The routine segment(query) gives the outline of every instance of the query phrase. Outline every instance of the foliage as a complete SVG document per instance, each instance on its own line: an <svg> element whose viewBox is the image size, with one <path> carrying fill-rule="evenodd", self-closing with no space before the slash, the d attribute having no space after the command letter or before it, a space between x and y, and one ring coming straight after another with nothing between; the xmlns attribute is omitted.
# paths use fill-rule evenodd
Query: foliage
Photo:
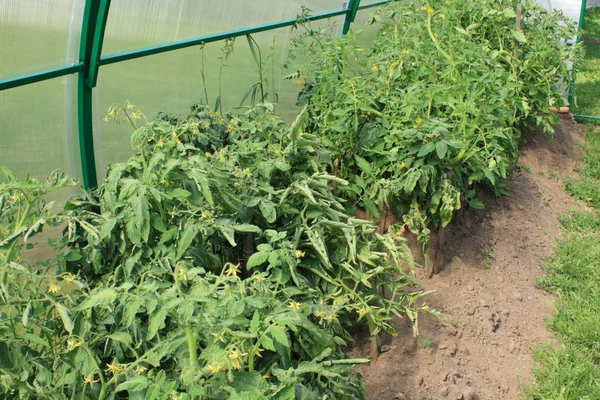
<svg viewBox="0 0 600 400"><path fill-rule="evenodd" d="M240 116L224 115L197 104L184 119L164 114L134 132L131 140L137 152L126 163L110 165L106 180L93 197L84 194L72 197L56 220L63 221L64 235L56 243L55 274L45 273L19 287L20 277L11 277L10 290L17 292L20 306L6 323L2 341L12 350L0 366L6 398L141 398L287 399L340 398L364 398L364 389L351 367L370 360L350 359L343 353L348 327L365 322L373 336L382 330L394 333L391 315L408 316L415 324L418 312L429 308L415 303L426 293L405 291L413 282L407 271L413 267L410 253L403 238L376 234L370 223L350 217L327 183L334 181L341 187L347 182L322 172L318 159L328 157L314 136L302 131L305 111L291 127L271 112L271 105L261 105ZM35 326L27 325L28 303L42 297L39 310L49 314ZM114 117L132 121L133 107L114 107ZM46 292L41 279L55 279ZM33 340L33 351L22 346Z"/></svg>
<svg viewBox="0 0 600 400"><path fill-rule="evenodd" d="M136 131L132 140L139 152L126 163L112 165L99 192L100 203L76 200L65 208L77 210L78 219L71 222L68 234L73 239L73 251L83 256L84 275L93 280L126 280L142 272L152 260L167 258L190 267L197 266L218 274L226 263L242 264L250 274L254 270L273 272L282 283L301 288L318 288L324 293L339 292L338 306L353 305L347 310L362 315L379 329L393 330L388 323L391 313L404 313L401 302L378 300L373 309L367 300L373 297L373 286L389 294L399 294L397 289L412 282L401 267L412 267L410 253L403 238L377 235L368 222L349 217L327 183L333 180L342 186L345 181L319 171L315 156L327 157L313 136L301 131L303 112L291 127L270 112L270 106L264 105L238 117L216 113L204 106L195 106L191 116L181 121L163 117ZM103 210L99 215L90 210L99 207ZM77 222L84 220L93 230Z"/></svg>
<svg viewBox="0 0 600 400"><path fill-rule="evenodd" d="M31 398L53 398L53 390L47 389L53 385L53 369L60 370L64 362L61 358L69 346L66 339L75 327L69 310L81 299L79 289L86 286L73 275L64 273L65 259L61 254L42 262L31 263L24 254L34 246L33 237L45 227L57 227L64 219L54 211L55 202L46 202L45 197L74 185L63 173L53 172L46 181L37 181L28 176L22 182L8 169L0 167L0 173L4 178L0 186L0 389L4 398L18 398L18 393L29 393ZM66 294L65 285L75 288L72 292Z"/></svg>
<svg viewBox="0 0 600 400"><path fill-rule="evenodd" d="M558 296L557 313L548 323L549 328L554 332L561 345L558 349L549 345L535 349L534 358L537 363L533 370L534 380L533 385L524 392L525 398L538 399L594 399L600 397L600 369L598 365L600 358L600 293L598 289L600 285L600 237L598 229L600 225L600 204L592 200L600 198L600 175L597 168L600 151L596 134L591 127L586 136L585 154L581 183L570 187L574 195L588 199L593 209L589 211L580 211L561 218L564 236L557 248L556 256L546 264L547 275L540 279L539 286Z"/></svg>
<svg viewBox="0 0 600 400"><path fill-rule="evenodd" d="M571 73L562 60L577 58L577 47L568 42L561 46L560 38L572 38L574 25L556 23L564 17L557 13L548 13L531 2L461 0L449 2L435 1L426 3L415 1L392 2L373 18L382 23L378 36L368 50L358 46L356 35L351 34L332 41L325 40L323 31L306 25L305 33L296 38L292 56L307 60L304 67L289 77L306 81L298 102L308 104L310 123L308 130L321 136L324 144L339 161L339 176L351 182L341 193L376 216L387 206L394 206L406 225L426 244L430 228L446 226L464 201L477 208L484 207L475 195L475 184L489 184L501 194L507 169L518 157L517 145L522 124L532 122L548 130L555 117L547 107L561 101L561 93L554 85L560 81L570 82ZM517 3L522 9L520 29L516 29Z"/></svg>
<svg viewBox="0 0 600 400"><path fill-rule="evenodd" d="M600 116L600 103L597 88L599 84L600 68L600 8L592 8L586 10L583 25L583 35L582 40L585 53L585 57L577 67L576 81L574 87L574 92L576 96L575 114L591 116Z"/></svg>

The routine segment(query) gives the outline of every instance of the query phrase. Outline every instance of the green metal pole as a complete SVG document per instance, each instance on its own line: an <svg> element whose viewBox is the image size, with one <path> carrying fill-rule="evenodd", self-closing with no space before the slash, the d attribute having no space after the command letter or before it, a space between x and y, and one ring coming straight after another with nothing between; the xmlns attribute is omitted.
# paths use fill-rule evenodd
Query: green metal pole
<svg viewBox="0 0 600 400"><path fill-rule="evenodd" d="M106 24L108 16L111 0L100 0L100 4L98 14L98 18L95 26L92 47L90 57L90 61L88 75L86 81L87 85L92 88L96 86L97 82L103 43Z"/></svg>
<svg viewBox="0 0 600 400"><path fill-rule="evenodd" d="M574 114L573 117L577 119L581 119L593 121L600 121L600 117L583 115Z"/></svg>
<svg viewBox="0 0 600 400"><path fill-rule="evenodd" d="M80 154L84 187L88 189L95 188L98 183L95 161L93 130L93 88L97 84L98 64L102 47L104 32L111 0L87 0L85 5L79 59L84 68L79 72L78 83L78 109L79 143Z"/></svg>
<svg viewBox="0 0 600 400"><path fill-rule="evenodd" d="M354 22L357 13L360 5L360 0L350 0L349 5L348 3L348 8L343 27L342 34L344 34L348 33L351 23Z"/></svg>
<svg viewBox="0 0 600 400"><path fill-rule="evenodd" d="M580 12L580 16L579 18L578 25L580 28L583 27L584 19L585 15L585 11L587 7L587 0L582 0ZM578 35L578 40L579 38L579 33Z"/></svg>

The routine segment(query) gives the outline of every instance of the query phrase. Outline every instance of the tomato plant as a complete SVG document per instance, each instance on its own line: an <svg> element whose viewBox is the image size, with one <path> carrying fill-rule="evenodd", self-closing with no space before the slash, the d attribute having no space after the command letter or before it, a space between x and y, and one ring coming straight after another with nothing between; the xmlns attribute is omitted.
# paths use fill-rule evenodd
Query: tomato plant
<svg viewBox="0 0 600 400"><path fill-rule="evenodd" d="M565 17L557 13L549 13L529 1L482 1L459 0L450 2L436 1L411 1L393 2L373 17L381 24L376 38L368 48L360 45L358 33L331 40L326 37L326 32L305 24L305 31L296 38L292 58L306 59L305 65L290 77L305 82L298 103L308 105L310 132L321 136L324 145L339 162L339 176L351 182L341 190L344 197L365 208L375 217L386 207L393 207L406 227L417 234L426 249L430 230L446 226L465 201L477 209L484 206L474 195L474 188L478 183L491 186L501 194L508 169L518 158L518 145L522 128L532 123L548 130L555 117L548 107L563 100L557 82L571 82L571 71L564 61L577 59L578 47L570 41L576 30L573 24L558 24Z"/></svg>
<svg viewBox="0 0 600 400"><path fill-rule="evenodd" d="M394 333L391 316L409 317L415 324L419 310L436 314L418 300L427 293L405 290L415 284L411 276L412 258L403 238L377 234L371 223L348 216L342 201L332 193L330 181L344 187L346 181L322 172L327 155L314 135L304 132L306 111L291 126L272 113L272 107L265 103L241 115L220 114L203 105L193 105L190 116L180 118L164 114L136 130L131 137L136 153L126 162L109 166L106 179L93 196L82 194L71 197L59 215L64 228L63 236L54 240L59 260L45 305L52 321L24 331L21 309L9 319L13 329L4 331L9 343L21 343L24 332L36 339L37 353L44 348L43 340L61 345L33 366L25 367L27 356L7 360L4 369L7 393L13 397L53 396L60 399L77 395L86 398L310 398L314 397L361 398L365 395L359 378L351 373L352 366L370 360L350 359L343 352L351 327L365 323L374 338L382 330ZM28 293L40 290L39 282L31 282L19 289L16 278L11 287ZM120 106L122 117L133 122L127 115L134 109ZM51 309L52 294L64 300Z"/></svg>

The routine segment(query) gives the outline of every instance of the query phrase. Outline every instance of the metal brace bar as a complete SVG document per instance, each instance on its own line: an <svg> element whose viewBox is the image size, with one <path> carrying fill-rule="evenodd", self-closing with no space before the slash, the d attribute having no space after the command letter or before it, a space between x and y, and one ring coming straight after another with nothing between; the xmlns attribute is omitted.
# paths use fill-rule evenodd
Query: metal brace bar
<svg viewBox="0 0 600 400"><path fill-rule="evenodd" d="M360 0L350 0L342 32L344 34L348 33L351 23L354 22L357 13L360 5Z"/></svg>

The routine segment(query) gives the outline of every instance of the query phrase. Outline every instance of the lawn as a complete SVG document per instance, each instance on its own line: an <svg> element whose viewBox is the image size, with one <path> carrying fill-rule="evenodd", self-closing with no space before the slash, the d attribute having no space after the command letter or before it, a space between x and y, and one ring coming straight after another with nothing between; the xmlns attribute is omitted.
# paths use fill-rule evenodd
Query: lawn
<svg viewBox="0 0 600 400"><path fill-rule="evenodd" d="M583 35L582 39L585 51L585 58L577 73L575 90L576 100L575 114L593 116L600 116L600 93L598 89L600 86L600 8L586 10L583 28Z"/></svg>
<svg viewBox="0 0 600 400"><path fill-rule="evenodd" d="M562 345L558 349L549 345L538 349L533 353L538 365L534 368L535 385L527 394L527 398L539 400L580 399L600 399L600 195L600 137L598 129L590 126L586 135L585 158L580 171L580 178L567 183L567 189L574 197L587 202L591 207L590 211L577 211L561 218L563 238L557 249L557 255L547 263L547 274L538 284L558 297L557 310L553 319L548 321L548 325Z"/></svg>

